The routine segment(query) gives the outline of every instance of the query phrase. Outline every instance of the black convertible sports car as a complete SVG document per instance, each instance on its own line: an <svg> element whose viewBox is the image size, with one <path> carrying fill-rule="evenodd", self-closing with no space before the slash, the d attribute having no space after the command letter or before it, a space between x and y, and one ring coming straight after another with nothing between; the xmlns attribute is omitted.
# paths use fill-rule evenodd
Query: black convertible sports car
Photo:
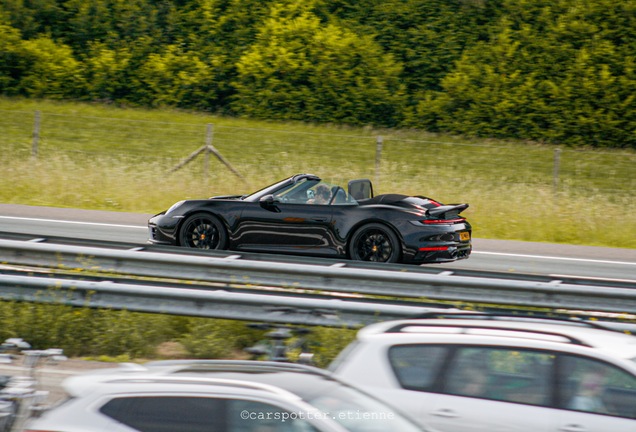
<svg viewBox="0 0 636 432"><path fill-rule="evenodd" d="M248 195L217 196L209 199L181 201L149 220L149 241L156 244L173 245L202 249L228 249L238 251L268 252L344 258L376 262L439 263L468 258L471 252L471 226L460 214L469 204L443 205L427 197L390 194L374 196L371 182L365 178L348 182L347 190L340 186L323 182L319 177L309 174L298 174Z"/></svg>

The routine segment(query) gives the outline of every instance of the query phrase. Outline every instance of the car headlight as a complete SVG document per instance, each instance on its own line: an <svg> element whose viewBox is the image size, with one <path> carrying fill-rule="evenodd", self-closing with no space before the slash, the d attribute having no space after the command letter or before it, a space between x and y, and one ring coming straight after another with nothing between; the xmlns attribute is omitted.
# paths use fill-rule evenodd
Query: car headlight
<svg viewBox="0 0 636 432"><path fill-rule="evenodd" d="M167 210L165 214L168 215L174 211L184 203L186 201L180 201L174 204Z"/></svg>

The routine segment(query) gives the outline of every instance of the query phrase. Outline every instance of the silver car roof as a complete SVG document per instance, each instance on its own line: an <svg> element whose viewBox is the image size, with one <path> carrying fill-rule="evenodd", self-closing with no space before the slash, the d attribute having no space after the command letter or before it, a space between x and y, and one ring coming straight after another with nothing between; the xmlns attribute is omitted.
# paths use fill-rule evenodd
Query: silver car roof
<svg viewBox="0 0 636 432"><path fill-rule="evenodd" d="M400 334L405 335L430 334L437 333L473 335L541 340L557 343L584 346L605 352L619 358L628 359L636 359L636 337L616 330L604 329L592 323L573 321L558 321L546 319L501 317L497 319L481 319L457 317L451 315L447 318L442 318L403 320L389 321L370 325L360 330L358 334L358 339L363 340L376 337L383 334L390 334L390 338L395 341L399 340ZM413 340L413 336L408 339Z"/></svg>

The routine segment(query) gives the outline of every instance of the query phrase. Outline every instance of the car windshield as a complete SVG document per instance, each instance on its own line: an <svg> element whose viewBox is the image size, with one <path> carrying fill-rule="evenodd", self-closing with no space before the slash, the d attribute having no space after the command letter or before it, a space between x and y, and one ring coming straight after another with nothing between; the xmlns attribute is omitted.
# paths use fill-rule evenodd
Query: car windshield
<svg viewBox="0 0 636 432"><path fill-rule="evenodd" d="M359 432L382 432L386 431L399 432L413 432L422 430L393 408L352 388L344 386L335 386L326 391L307 399L308 403L325 413L327 417L332 419L350 431Z"/></svg>
<svg viewBox="0 0 636 432"><path fill-rule="evenodd" d="M256 191L250 194L243 196L242 200L243 199L248 201L252 201L256 199L260 198L265 195L274 193L285 186L288 182L288 179L286 179L270 185Z"/></svg>
<svg viewBox="0 0 636 432"><path fill-rule="evenodd" d="M244 197L242 199L248 201L256 201L267 195L272 195L277 202L291 204L308 204L331 205L356 204L357 202L346 192L344 188L336 184L325 182L316 177L306 177L290 183L288 180L276 183Z"/></svg>
<svg viewBox="0 0 636 432"><path fill-rule="evenodd" d="M309 179L302 179L274 192L274 198L282 202L304 204L315 197L315 188L319 184L325 184L319 180Z"/></svg>

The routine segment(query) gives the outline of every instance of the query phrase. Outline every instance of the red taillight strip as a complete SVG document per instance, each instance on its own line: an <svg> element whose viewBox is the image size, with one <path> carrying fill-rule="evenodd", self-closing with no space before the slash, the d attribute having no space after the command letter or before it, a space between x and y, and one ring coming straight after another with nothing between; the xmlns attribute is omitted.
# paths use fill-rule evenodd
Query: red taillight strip
<svg viewBox="0 0 636 432"><path fill-rule="evenodd" d="M453 219L444 219L424 220L420 221L425 224L450 224L454 223L463 222L467 219L464 218L457 218Z"/></svg>
<svg viewBox="0 0 636 432"><path fill-rule="evenodd" d="M428 252L429 251L445 251L449 249L449 247L447 246L439 246L435 247L423 247L419 248L419 251L423 252L424 251Z"/></svg>

